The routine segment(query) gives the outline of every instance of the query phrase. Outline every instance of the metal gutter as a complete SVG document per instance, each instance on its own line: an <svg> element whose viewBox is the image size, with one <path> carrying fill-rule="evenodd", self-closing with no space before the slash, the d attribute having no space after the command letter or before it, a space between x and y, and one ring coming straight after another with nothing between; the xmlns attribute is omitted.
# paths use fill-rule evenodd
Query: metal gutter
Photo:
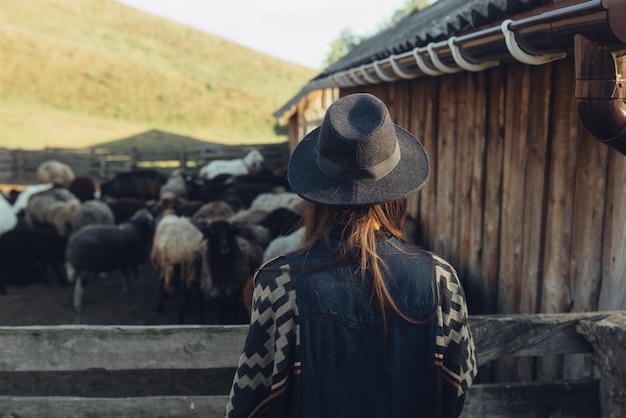
<svg viewBox="0 0 626 418"><path fill-rule="evenodd" d="M577 102L579 116L586 129L600 141L626 155L626 46L616 49L598 44L578 34L576 38L576 87L575 94Z"/></svg>
<svg viewBox="0 0 626 418"><path fill-rule="evenodd" d="M574 38L578 34L601 44L626 44L626 0L592 0L583 3L557 9L537 15L517 20L508 19L495 26L456 37L452 37L378 60L357 67L345 69L311 80L293 99L273 115L277 117L294 106L307 93L318 89L354 87L428 76L436 76L464 71L481 71L504 63L517 61L532 65L540 65L563 58L574 52Z"/></svg>

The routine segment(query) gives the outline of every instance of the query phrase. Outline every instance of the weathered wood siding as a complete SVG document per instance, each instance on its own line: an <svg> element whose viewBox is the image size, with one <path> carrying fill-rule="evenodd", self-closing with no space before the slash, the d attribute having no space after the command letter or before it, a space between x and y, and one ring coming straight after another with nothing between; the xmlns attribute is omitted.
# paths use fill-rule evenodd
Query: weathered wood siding
<svg viewBox="0 0 626 418"><path fill-rule="evenodd" d="M424 143L431 160L431 177L425 187L410 199L411 216L418 220L423 230L424 246L442 255L456 267L465 286L470 312L474 314L553 313L626 309L626 285L624 280L626 243L626 189L626 157L595 139L586 131L579 120L574 92L576 83L573 57L537 67L512 63L477 73L465 72L437 77L428 77L341 90L340 96L356 92L370 92L385 101L395 122L409 130ZM541 365L533 370L530 365L517 362L504 367L501 378L527 378L534 373L537 378L590 375L589 361L563 367L563 358L542 359Z"/></svg>

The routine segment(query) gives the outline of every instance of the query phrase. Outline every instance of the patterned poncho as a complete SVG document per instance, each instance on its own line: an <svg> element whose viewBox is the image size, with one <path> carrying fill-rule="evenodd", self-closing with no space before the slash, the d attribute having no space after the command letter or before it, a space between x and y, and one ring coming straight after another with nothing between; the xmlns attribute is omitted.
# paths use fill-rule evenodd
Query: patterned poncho
<svg viewBox="0 0 626 418"><path fill-rule="evenodd" d="M435 255L401 243L392 238L377 245L384 264L386 283L398 308L414 322L409 322L390 311L383 320L379 309L373 301L371 284L360 279L355 267L325 268L333 249L321 245L308 251L279 257L265 264L255 278L253 309L249 332L234 379L225 417L382 417L457 417L462 410L465 393L477 374L474 344L467 320L467 310L463 289L455 271L446 261Z"/></svg>

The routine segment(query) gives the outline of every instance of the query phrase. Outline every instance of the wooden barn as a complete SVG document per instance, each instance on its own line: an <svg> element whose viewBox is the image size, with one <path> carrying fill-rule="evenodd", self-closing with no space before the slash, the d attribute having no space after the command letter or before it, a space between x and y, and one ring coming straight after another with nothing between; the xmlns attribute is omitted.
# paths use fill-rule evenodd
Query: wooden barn
<svg viewBox="0 0 626 418"><path fill-rule="evenodd" d="M274 114L280 124L288 124L291 146L320 123L327 106L339 97L353 92L370 92L388 104L393 120L423 141L432 162L431 176L425 187L411 199L410 213L422 228L421 245L446 257L457 269L466 289L470 314L528 314L626 310L626 118L626 0L440 0L424 10L412 13L396 25L365 41L302 88L300 92ZM497 379L533 379L576 378L592 375L592 365L586 360L547 356L539 361L502 362L492 371Z"/></svg>

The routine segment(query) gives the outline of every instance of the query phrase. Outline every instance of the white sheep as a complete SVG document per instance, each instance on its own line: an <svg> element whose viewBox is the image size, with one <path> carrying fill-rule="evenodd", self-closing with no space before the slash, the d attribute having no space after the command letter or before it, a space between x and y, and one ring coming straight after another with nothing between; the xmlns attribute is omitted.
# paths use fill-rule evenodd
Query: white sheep
<svg viewBox="0 0 626 418"><path fill-rule="evenodd" d="M9 203L4 196L0 192L0 235L14 228L17 224L17 217L13 210L12 206Z"/></svg>
<svg viewBox="0 0 626 418"><path fill-rule="evenodd" d="M296 250L301 244L305 229L304 227L301 227L289 235L279 236L270 242L263 255L263 263L277 256Z"/></svg>
<svg viewBox="0 0 626 418"><path fill-rule="evenodd" d="M175 170L168 178L166 183L161 186L160 191L160 198L162 199L166 197L174 197L187 199L188 195L187 187L184 173L180 170Z"/></svg>
<svg viewBox="0 0 626 418"><path fill-rule="evenodd" d="M74 234L82 228L88 225L94 224L107 225L115 225L115 220L114 215L108 204L100 200L93 199L83 202L73 215L71 221L71 233Z"/></svg>
<svg viewBox="0 0 626 418"><path fill-rule="evenodd" d="M279 192L277 193L263 193L257 196L253 201L250 207L252 209L260 209L269 212L281 207L291 209L299 214L300 210L296 210L305 200L293 192Z"/></svg>
<svg viewBox="0 0 626 418"><path fill-rule="evenodd" d="M178 301L178 318L180 322L184 322L184 313L191 306L185 306L184 301L195 301L201 323L203 319L202 296L200 292L201 277L205 269L203 260L206 249L206 241L201 231L193 225L189 219L171 214L166 214L157 225L153 240L151 252L151 261L155 268L159 272L161 283L160 295L157 310L162 311L166 294L175 294Z"/></svg>
<svg viewBox="0 0 626 418"><path fill-rule="evenodd" d="M257 149L253 149L242 158L229 160L215 160L210 162L200 169L199 176L206 179L212 179L221 174L240 175L244 175L249 173L253 170L260 168L261 164L264 160L263 156Z"/></svg>
<svg viewBox="0 0 626 418"><path fill-rule="evenodd" d="M28 225L33 227L52 226L63 237L68 237L71 232L71 222L74 214L81 205L80 200L73 195L70 191L62 187L56 187L32 195L29 200L25 212L25 219Z"/></svg>
<svg viewBox="0 0 626 418"><path fill-rule="evenodd" d="M13 204L13 210L16 215L18 215L26 209L29 200L31 196L35 194L43 191L48 190L54 187L54 183L46 183L44 184L39 184L28 186L24 191L20 192Z"/></svg>
<svg viewBox="0 0 626 418"><path fill-rule="evenodd" d="M39 165L36 174L39 183L53 183L67 187L68 187L75 177L74 173L70 166L57 160L47 160Z"/></svg>

